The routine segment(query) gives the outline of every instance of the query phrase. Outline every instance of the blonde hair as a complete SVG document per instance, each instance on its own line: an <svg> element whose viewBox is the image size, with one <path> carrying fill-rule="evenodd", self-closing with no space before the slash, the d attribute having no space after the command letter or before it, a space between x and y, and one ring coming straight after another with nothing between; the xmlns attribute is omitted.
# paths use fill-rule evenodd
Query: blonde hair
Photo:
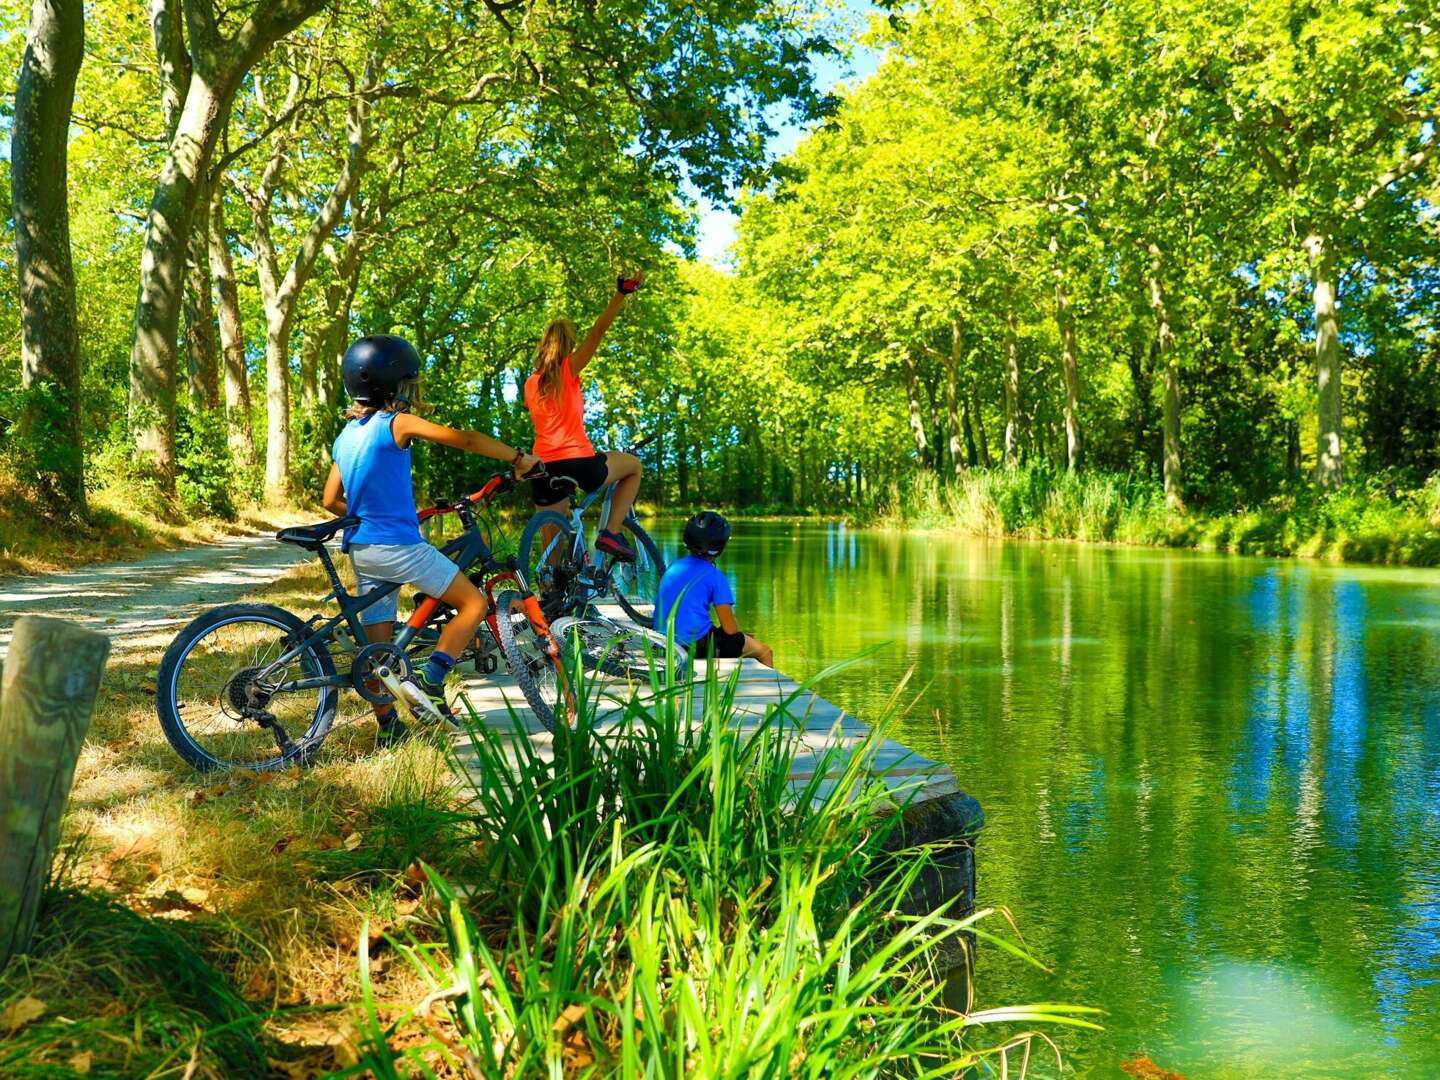
<svg viewBox="0 0 1440 1080"><path fill-rule="evenodd" d="M545 331L536 350L535 361L539 393L542 398L553 400L559 396L564 360L573 353L578 335L576 324L567 317L553 320Z"/></svg>
<svg viewBox="0 0 1440 1080"><path fill-rule="evenodd" d="M429 409L423 400L421 381L418 377L403 380L398 384L394 398L383 406L379 407L352 401L342 417L346 420L363 419L379 412L407 413L420 414Z"/></svg>

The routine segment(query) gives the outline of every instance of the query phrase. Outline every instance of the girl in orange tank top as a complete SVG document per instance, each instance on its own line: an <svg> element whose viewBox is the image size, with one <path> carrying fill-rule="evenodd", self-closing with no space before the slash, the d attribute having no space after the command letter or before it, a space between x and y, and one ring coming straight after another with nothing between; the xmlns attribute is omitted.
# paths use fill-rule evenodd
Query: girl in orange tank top
<svg viewBox="0 0 1440 1080"><path fill-rule="evenodd" d="M596 541L597 550L621 559L634 559L634 551L618 532L638 493L641 479L641 463L633 455L617 452L596 453L585 431L583 393L579 376L590 363L607 330L630 294L639 289L643 276L639 272L631 278L620 277L615 293L585 338L577 344L578 331L572 319L557 319L548 326L537 348L535 370L524 382L523 397L536 431L532 452L546 463L546 477L532 483L532 497L537 508L569 512L568 487L553 485L554 477L570 478L586 493L613 483L610 515Z"/></svg>

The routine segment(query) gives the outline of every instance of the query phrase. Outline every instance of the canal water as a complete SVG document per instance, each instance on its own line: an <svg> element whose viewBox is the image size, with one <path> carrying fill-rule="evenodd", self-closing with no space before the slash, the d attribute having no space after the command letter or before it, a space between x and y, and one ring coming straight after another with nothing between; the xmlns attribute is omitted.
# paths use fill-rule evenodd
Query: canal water
<svg viewBox="0 0 1440 1080"><path fill-rule="evenodd" d="M978 987L984 1004L1060 999L1104 1008L1104 1033L1058 1033L1067 1076L1123 1076L1122 1065L1143 1056L1188 1078L1440 1078L1440 572L1360 568L1099 546L991 542L807 525L742 522L720 564L735 584L740 623L774 645L778 665L799 678L876 645L879 652L822 686L824 694L865 720L876 719L909 673L894 736L953 769L987 813L979 863L981 904L1006 905L1049 974L1027 970L993 949L982 950ZM659 529L668 558L678 549L675 525Z"/></svg>

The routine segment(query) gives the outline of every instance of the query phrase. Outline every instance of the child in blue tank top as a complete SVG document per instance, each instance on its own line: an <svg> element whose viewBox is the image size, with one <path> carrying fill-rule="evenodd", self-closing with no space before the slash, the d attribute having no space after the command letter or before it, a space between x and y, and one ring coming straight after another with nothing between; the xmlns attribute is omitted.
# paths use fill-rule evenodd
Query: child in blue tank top
<svg viewBox="0 0 1440 1080"><path fill-rule="evenodd" d="M410 584L455 609L424 669L416 674L415 683L443 715L450 716L444 688L445 678L486 615L486 599L450 559L421 539L411 477L410 444L417 438L512 463L518 477L529 471L539 460L483 434L461 431L426 421L410 412L418 403L421 361L408 341L389 335L373 335L354 342L343 357L342 375L353 404L346 413L347 423L333 444L333 465L325 484L322 503L330 513L360 517L360 524L346 531L342 547L351 555L361 595L381 582ZM369 642L393 638L397 596L393 594L360 613ZM405 729L392 704L375 707L381 746L403 739Z"/></svg>
<svg viewBox="0 0 1440 1080"><path fill-rule="evenodd" d="M658 588L654 614L654 626L659 632L672 633L674 642L687 647L693 657L704 659L751 657L768 666L773 666L773 652L768 644L740 630L733 612L735 597L729 581L715 564L732 534L728 521L716 511L703 511L691 517L684 527L683 540L689 554L677 560L665 571ZM719 625L710 621L712 609Z"/></svg>

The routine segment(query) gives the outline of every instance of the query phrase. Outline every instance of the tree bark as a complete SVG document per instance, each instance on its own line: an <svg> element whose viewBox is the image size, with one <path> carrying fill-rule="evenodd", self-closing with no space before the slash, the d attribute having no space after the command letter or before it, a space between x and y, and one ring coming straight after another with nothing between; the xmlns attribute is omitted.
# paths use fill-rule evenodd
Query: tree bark
<svg viewBox="0 0 1440 1080"><path fill-rule="evenodd" d="M1183 507L1180 438L1180 414L1181 398L1178 368L1174 352L1174 342L1161 277L1161 252L1153 242L1149 247L1151 261L1148 279L1151 306L1156 318L1156 340L1160 361L1164 371L1164 390L1162 419L1163 437L1163 484L1167 504L1174 508Z"/></svg>
<svg viewBox="0 0 1440 1080"><path fill-rule="evenodd" d="M0 969L29 947L79 754L89 727L110 642L106 637L60 619L26 616L17 621L0 683Z"/></svg>
<svg viewBox="0 0 1440 1080"><path fill-rule="evenodd" d="M216 318L208 254L209 225L207 208L211 201L208 190L202 190L200 211L192 229L187 261L184 309L187 368L192 401L196 407L207 410L218 408L220 403L220 359L215 322Z"/></svg>
<svg viewBox="0 0 1440 1080"><path fill-rule="evenodd" d="M1306 238L1305 247L1311 261L1313 285L1313 302L1316 336L1315 352L1318 395L1316 480L1320 487L1332 490L1339 488L1343 479L1342 436L1342 390L1343 354L1339 337L1339 319L1336 303L1336 269L1333 244L1327 237L1316 234Z"/></svg>
<svg viewBox="0 0 1440 1080"><path fill-rule="evenodd" d="M225 401L228 423L230 449L236 460L246 466L254 465L255 449L252 427L251 404L245 355L244 335L232 258L224 227L223 192L217 183L208 212L208 253L215 305L218 316L224 375Z"/></svg>
<svg viewBox="0 0 1440 1080"><path fill-rule="evenodd" d="M904 354L903 364L908 406L908 418L920 463L923 468L929 465L928 444L918 391L915 359L913 353L907 350Z"/></svg>
<svg viewBox="0 0 1440 1080"><path fill-rule="evenodd" d="M34 0L16 89L10 151L11 186L21 322L21 382L26 395L20 430L37 463L41 498L57 512L83 512L85 505L80 349L68 213L67 140L76 82L84 51L84 15L81 0Z"/></svg>
<svg viewBox="0 0 1440 1080"><path fill-rule="evenodd" d="M948 420L949 452L953 473L957 476L963 471L962 458L962 440L964 436L961 414L959 381L961 377L960 355L962 342L959 318L951 316L951 344L945 391L945 400Z"/></svg>
<svg viewBox="0 0 1440 1080"><path fill-rule="evenodd" d="M1014 312L1013 289L1006 287L1005 294L1006 350L1003 377L1004 412L1005 423L1004 436L1004 462L1007 467L1015 467L1019 460L1020 424L1020 379L1016 322Z"/></svg>
<svg viewBox="0 0 1440 1080"><path fill-rule="evenodd" d="M176 354L187 254L199 190L240 81L273 43L322 7L324 0L261 0L231 38L221 36L212 0L153 0L151 25L158 9L182 3L191 72L180 112L158 177L146 222L130 357L129 423L139 464L153 475L163 492L173 491L175 463L174 426Z"/></svg>
<svg viewBox="0 0 1440 1080"><path fill-rule="evenodd" d="M976 389L973 380L968 387L969 405L969 414L971 418L972 426L976 434L977 444L978 463L981 468L988 469L992 467L992 460L989 449L988 438L983 415L980 410Z"/></svg>

